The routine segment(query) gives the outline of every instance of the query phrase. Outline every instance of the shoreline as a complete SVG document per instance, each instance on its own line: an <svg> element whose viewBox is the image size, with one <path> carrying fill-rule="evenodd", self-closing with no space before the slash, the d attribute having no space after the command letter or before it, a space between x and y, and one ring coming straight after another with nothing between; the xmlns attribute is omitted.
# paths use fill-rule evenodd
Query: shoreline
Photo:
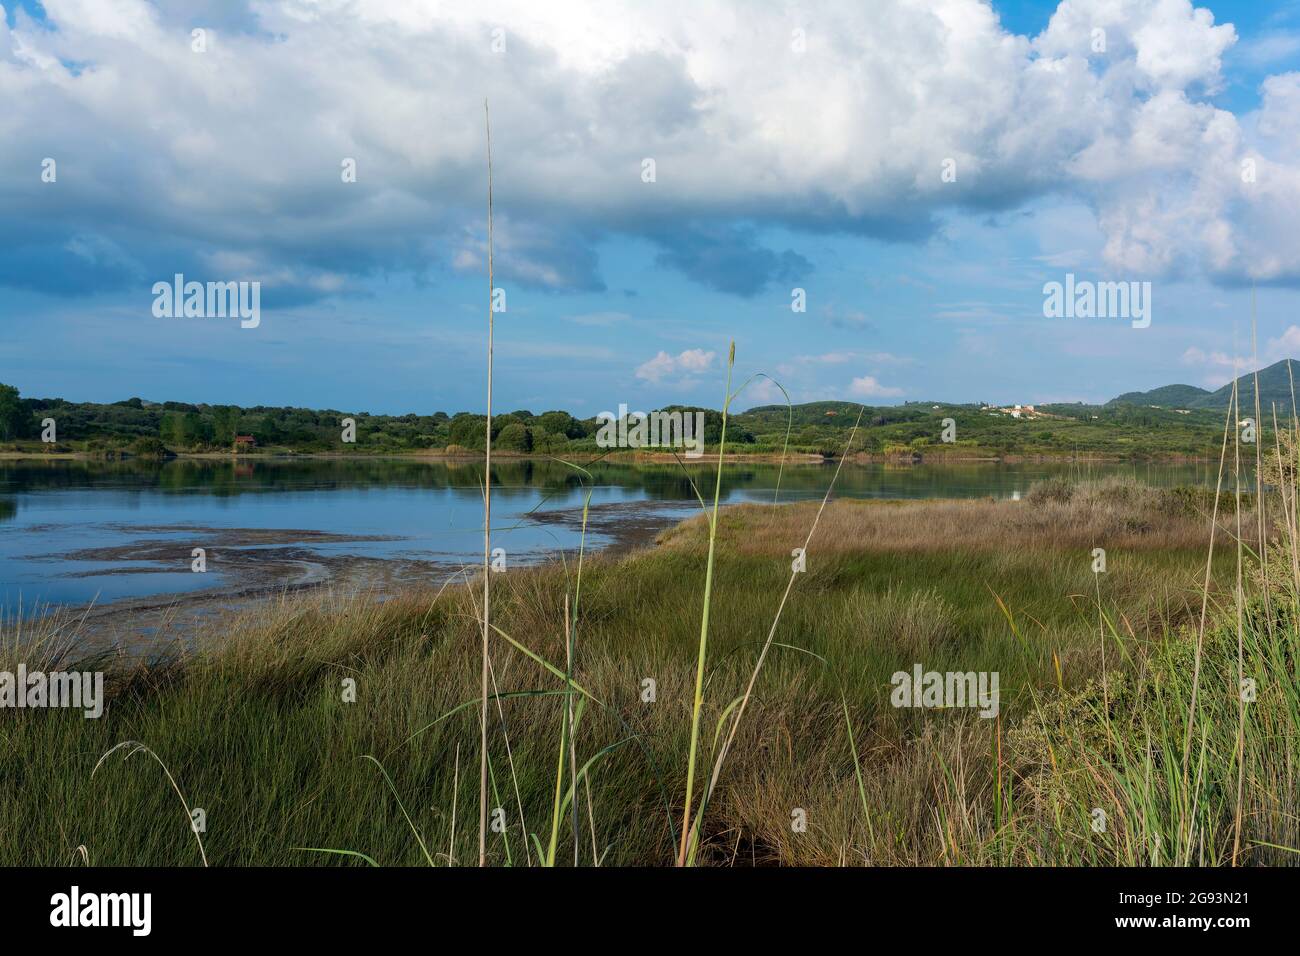
<svg viewBox="0 0 1300 956"><path fill-rule="evenodd" d="M161 592L109 601L51 606L44 616L81 620L80 632L95 649L145 653L157 646L151 639L157 631L177 632L198 630L209 619L266 605L291 595L334 589L347 594L367 594L386 599L418 587L444 584L466 569L479 574L480 566L442 560L323 554L303 545L314 540L332 543L370 538L327 535L315 530L202 529L228 540L212 550L213 565L209 570L229 578L223 583L190 591ZM588 508L587 557L619 558L654 545L656 537L696 513L698 505L675 502L613 502ZM132 574L153 570L163 551L175 550L175 543L146 540L116 547L109 552L116 565L111 574ZM540 525L581 526L581 506L534 513L531 518ZM520 567L546 566L576 555L577 548L555 550L519 563ZM149 566L135 567L132 562L144 562Z"/></svg>
<svg viewBox="0 0 1300 956"><path fill-rule="evenodd" d="M56 452L0 451L0 461L84 461L101 463L135 461L164 464L169 461L228 461L246 464L315 460L335 460L356 461L379 460L472 463L482 461L483 455L429 451L360 453L356 452L270 452L266 453L190 452L175 453L166 458L139 457L125 452L119 458L81 451ZM976 454L919 453L915 457L879 452L857 452L845 459L849 464L886 464L902 466L955 464L1086 463L1142 463L1187 464L1217 462L1217 457L1181 454L1121 455L1082 453L1044 454L1040 453ZM600 463L630 465L670 464L717 465L718 454L706 454L696 458L657 452L624 451L600 456L588 464ZM725 463L820 465L839 461L837 456L806 452L791 452L785 455L769 452L740 453L730 452L722 457ZM548 453L513 453L494 450L493 457L500 461L559 461L559 455Z"/></svg>

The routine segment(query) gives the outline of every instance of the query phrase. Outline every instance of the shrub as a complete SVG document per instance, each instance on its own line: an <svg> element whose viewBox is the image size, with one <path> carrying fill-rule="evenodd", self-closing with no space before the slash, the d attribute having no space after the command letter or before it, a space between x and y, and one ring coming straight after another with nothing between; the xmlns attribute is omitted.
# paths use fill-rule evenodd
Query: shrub
<svg viewBox="0 0 1300 956"><path fill-rule="evenodd" d="M1026 496L1028 501L1035 504L1041 504L1049 502L1067 503L1073 498L1076 486L1072 481L1062 477L1056 477L1035 482L1030 487Z"/></svg>
<svg viewBox="0 0 1300 956"><path fill-rule="evenodd" d="M129 450L132 455L138 457L160 459L167 457L168 451L164 444L159 438L150 436L138 437L130 446Z"/></svg>
<svg viewBox="0 0 1300 956"><path fill-rule="evenodd" d="M533 445L532 432L520 422L516 421L505 426L494 440L494 447L502 451L526 453L531 452Z"/></svg>

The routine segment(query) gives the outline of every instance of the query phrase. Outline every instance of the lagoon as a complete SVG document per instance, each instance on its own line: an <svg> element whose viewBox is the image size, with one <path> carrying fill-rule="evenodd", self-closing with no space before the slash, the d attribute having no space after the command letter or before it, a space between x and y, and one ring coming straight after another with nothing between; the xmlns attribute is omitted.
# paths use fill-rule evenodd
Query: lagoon
<svg viewBox="0 0 1300 956"><path fill-rule="evenodd" d="M6 618L29 617L59 606L174 600L187 595L246 595L341 581L384 587L408 581L437 581L482 560L482 463L477 461L359 458L245 458L229 460L180 459L161 463L21 460L0 462L0 610ZM589 465L590 479L554 460L505 460L493 466L493 545L504 549L510 567L574 553L581 542L581 507L590 490L591 511L586 544L591 549L638 544L652 538L655 531L700 511L691 482L710 500L716 472L706 464ZM836 486L836 496L885 499L1022 497L1034 482L1053 477L1092 478L1121 475L1159 486L1214 484L1214 463L977 462L957 464L845 464ZM834 473L834 464L740 463L726 464L721 487L724 503L761 502L781 501L821 497ZM195 548L202 548L206 572L195 573Z"/></svg>

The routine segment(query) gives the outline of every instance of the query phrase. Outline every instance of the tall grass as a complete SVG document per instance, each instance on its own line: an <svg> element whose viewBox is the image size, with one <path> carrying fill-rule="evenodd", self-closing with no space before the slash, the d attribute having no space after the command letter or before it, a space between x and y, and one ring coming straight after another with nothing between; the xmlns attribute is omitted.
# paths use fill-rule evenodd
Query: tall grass
<svg viewBox="0 0 1300 956"><path fill-rule="evenodd" d="M582 654L575 654L573 566L516 569L495 578L488 799L510 809L506 834L488 830L488 863L557 863L580 852L605 865L677 862L703 592L696 587L712 536L716 559L701 721L700 755L715 765L722 738L733 740L697 829L695 862L710 864L1152 863L1138 852L1154 831L1188 863L1224 861L1222 812L1235 790L1235 630L1231 620L1230 515L1220 517L1189 790L1163 789L1180 779L1210 505L1201 495L1111 485L1078 487L1037 509L1022 502L825 503L807 569L789 598L759 678L753 673L790 574L790 550L805 541L822 502L725 508L665 532L658 547L619 560L585 557L581 568ZM458 769L465 739L479 730L481 672L462 650L481 628L481 595L468 585L380 598L308 595L214 622L201 650L159 662L109 661L111 699L101 721L62 711L5 713L3 771L13 785L0 794L0 862L68 863L83 844L92 863L201 864L193 834L161 775L109 760L89 779L97 758L123 739L144 741L169 768L188 803L207 810L206 854L212 864L415 863L474 860L478 834L452 821L479 783ZM1276 678L1260 681L1273 755L1247 722L1242 859L1253 863L1296 843L1287 827L1262 824L1285 810L1298 701ZM920 659L933 669L999 670L1004 674L1001 729L963 713L897 711L887 705L888 676ZM1109 673L1109 714L1102 715L1095 581L1086 558L1096 533L1115 534L1102 591L1108 642L1121 666ZM1257 641L1259 611L1244 615L1246 673L1274 673L1288 657L1289 623ZM77 622L46 623L49 650L68 667ZM1107 835L1091 835L1086 812L1103 805L1113 821ZM791 807L809 810L809 832L790 832ZM357 680L357 703L340 701L340 678ZM744 722L728 706L754 684ZM642 677L657 679L657 702L639 699ZM1013 612L1019 635L1011 634L993 593ZM935 529L927 546L914 531Z"/></svg>
<svg viewBox="0 0 1300 956"><path fill-rule="evenodd" d="M487 385L485 430L484 509L484 543L483 578L480 734L479 866L486 866L486 841L488 806L487 796L488 782L488 755L487 732L489 665L489 643L491 608L491 474L494 322L494 301L491 140L488 104L485 99L485 124L488 185L487 194L488 331L487 342Z"/></svg>
<svg viewBox="0 0 1300 956"><path fill-rule="evenodd" d="M855 426L820 502L720 508L735 349L730 348L712 508L660 536L657 548L617 559L586 555L591 473L569 462L587 487L577 561L512 571L491 587L491 381L493 317L489 291L483 578L392 596L307 595L215 621L196 651L80 662L109 670L111 699L99 722L63 710L2 714L0 862L185 864L438 863L560 864L653 864L1218 865L1295 862L1300 834L1293 803L1300 760L1300 535L1297 519L1300 417L1271 433L1271 454L1256 446L1256 488L1243 491L1239 430L1228 461L1228 430L1241 415L1233 388L1215 490L1157 489L1120 481L1039 484L1023 501L888 503L831 500L836 479L859 431ZM921 661L928 670L997 671L1002 675L1002 713L991 722L964 711L899 710L888 705L889 675ZM78 620L57 615L6 631L0 658L51 668L76 664ZM478 833L456 823L476 784L460 772L461 743L477 728L480 753ZM156 778L103 759L126 741L156 759L187 814L185 821ZM193 805L212 822L204 840L187 823ZM491 161L488 141L488 272L491 291ZM1095 546L1109 553L1105 576L1089 568ZM357 703L340 699L341 678L357 681ZM789 827L795 806L812 822L805 833ZM639 696L645 676L659 688L653 703ZM788 563L798 550L811 559L803 571ZM478 667L462 650L478 637Z"/></svg>
<svg viewBox="0 0 1300 956"><path fill-rule="evenodd" d="M792 564L792 570L765 641L759 654L744 692L727 710L735 709L727 735L718 752L694 828L690 830L687 862L693 862L699 841L699 833L704 807L712 796L724 763L734 741L746 711L753 697L755 684L771 649L783 613L798 575L804 571L803 564ZM857 420L850 433L844 453L840 458L802 547L793 553L806 560L807 550L816 532L844 462L856 436L863 411L860 407ZM860 776L855 747L852 742L852 723L846 712L846 724L854 754L855 770ZM716 532L716 502L715 513L710 532L711 548ZM706 592L706 609L709 596ZM728 719L725 711L723 720Z"/></svg>
<svg viewBox="0 0 1300 956"><path fill-rule="evenodd" d="M1039 745L1040 765L1025 772L1030 791L1060 816L1076 817L1085 805L1110 812L1111 827L1066 842L1070 852L1089 862L1125 865L1222 865L1294 863L1300 850L1300 830L1293 806L1300 744L1300 655L1300 564L1295 507L1296 431L1275 431L1273 454L1264 458L1262 421L1256 412L1256 507L1248 522L1242 507L1240 428L1234 430L1231 545L1230 597L1211 588L1211 569L1222 552L1210 544L1197 626L1167 629L1139 649L1132 635L1111 624L1110 637L1138 664L1115 677L1109 700L1094 687L1059 697L1042 722L1025 724L1019 734ZM1216 529L1227 449L1227 424L1211 526ZM1240 422L1240 403L1235 386L1228 409L1228 423ZM1253 544L1244 537L1253 522Z"/></svg>
<svg viewBox="0 0 1300 956"><path fill-rule="evenodd" d="M712 511L709 515L708 546L705 569L703 601L695 678L685 793L681 831L681 844L678 855L678 866L686 865L690 851L691 815L697 753L699 748L700 724L704 700L704 681L706 671L710 612L712 605L712 594L717 526L725 448L726 430L731 399L731 378L735 354L734 340L729 347L726 388L721 416L721 427Z"/></svg>

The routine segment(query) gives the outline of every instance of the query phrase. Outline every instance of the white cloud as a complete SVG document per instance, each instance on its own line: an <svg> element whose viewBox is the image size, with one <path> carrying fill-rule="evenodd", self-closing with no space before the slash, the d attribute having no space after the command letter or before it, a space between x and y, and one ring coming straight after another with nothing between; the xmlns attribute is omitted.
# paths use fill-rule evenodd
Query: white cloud
<svg viewBox="0 0 1300 956"><path fill-rule="evenodd" d="M1207 370L1217 378L1222 377L1224 381L1230 381L1232 376L1226 373L1236 371L1243 373L1256 367L1254 356L1249 348L1236 357L1222 350L1205 350L1195 346L1186 349L1181 357L1182 364ZM1291 324L1279 336L1268 339L1260 351L1259 366L1271 364L1285 358L1300 358L1300 325Z"/></svg>
<svg viewBox="0 0 1300 956"><path fill-rule="evenodd" d="M849 388L849 392L852 396L860 398L872 398L899 397L903 395L903 389L882 385L875 377L867 375L853 379Z"/></svg>
<svg viewBox="0 0 1300 956"><path fill-rule="evenodd" d="M694 373L702 372L711 366L716 356L716 352L697 349L683 351L675 357L661 350L657 355L638 366L635 372L636 377L654 383L658 383L666 379L682 378Z"/></svg>
<svg viewBox="0 0 1300 956"><path fill-rule="evenodd" d="M1231 381L1246 368L1245 364L1224 352L1215 350L1207 352L1195 346L1187 348L1181 357L1182 364L1199 369L1200 375L1199 384L1207 388L1216 389Z"/></svg>
<svg viewBox="0 0 1300 956"><path fill-rule="evenodd" d="M1220 351L1207 352L1197 347L1189 347L1182 355L1181 360L1183 364L1192 366L1233 367L1236 363L1232 356Z"/></svg>
<svg viewBox="0 0 1300 956"><path fill-rule="evenodd" d="M1268 80L1258 115L1240 120L1205 98L1223 85L1222 65L1236 32L1187 0L1067 0L1036 39L1007 33L985 0L828 1L803 20L779 5L613 0L538 5L534 0L262 2L252 6L245 29L217 30L206 54L191 52L188 22L138 0L47 0L47 28L18 11L12 31L0 23L0 201L10 218L83 234L90 219L119 238L132 227L141 241L201 243L332 272L423 271L431 262L480 269L483 216L483 95L492 101L498 184L498 265L504 277L549 288L602 288L595 246L608 233L631 233L671 248L674 222L741 221L899 237L921 235L948 207L1007 208L1048 192L1084 199L1096 210L1109 265L1143 275L1198 270L1218 279L1300 280L1300 148L1294 78ZM29 189L31 156L60 157L59 204L50 206L49 191ZM357 159L357 183L338 182L343 157ZM793 21L807 29L807 52L790 48ZM1255 156L1258 181L1242 183L1240 161ZM642 158L658 163L655 184L640 181ZM491 30L504 24L506 51L493 53ZM1106 52L1090 48L1095 27L1106 30ZM941 164L956 160L957 182L942 181ZM788 268L789 258L773 254L770 269Z"/></svg>
<svg viewBox="0 0 1300 956"><path fill-rule="evenodd" d="M1237 51L1237 55L1245 62L1257 68L1270 66L1275 63L1294 60L1300 52L1300 32L1283 30L1278 30L1263 34L1242 43Z"/></svg>
<svg viewBox="0 0 1300 956"><path fill-rule="evenodd" d="M780 389L771 379L759 378L751 382L743 393L743 399L749 407L767 404L785 404L786 398Z"/></svg>
<svg viewBox="0 0 1300 956"><path fill-rule="evenodd" d="M1270 362L1280 360L1284 358L1295 358L1300 357L1300 326L1292 324L1280 336L1268 341L1266 354Z"/></svg>

